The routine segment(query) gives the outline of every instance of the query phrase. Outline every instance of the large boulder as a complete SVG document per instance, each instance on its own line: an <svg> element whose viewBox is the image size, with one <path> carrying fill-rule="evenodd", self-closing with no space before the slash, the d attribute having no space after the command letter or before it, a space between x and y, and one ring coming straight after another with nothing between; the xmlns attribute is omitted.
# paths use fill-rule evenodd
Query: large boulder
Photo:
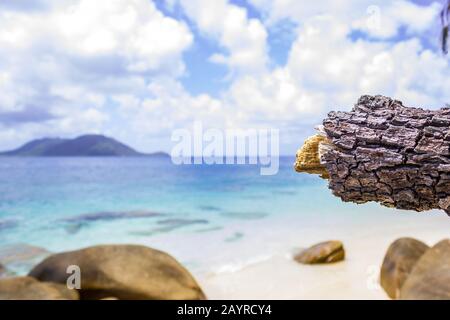
<svg viewBox="0 0 450 320"><path fill-rule="evenodd" d="M13 278L0 279L0 300L77 300L79 296L77 291L68 289L67 287L61 284L40 282L33 278L29 277L17 277Z"/></svg>
<svg viewBox="0 0 450 320"><path fill-rule="evenodd" d="M345 252L344 247L342 242L333 240L334 241L329 241L320 243L313 246L303 251L299 254L294 257L295 261L305 264L313 264L332 263L344 260L345 256Z"/></svg>
<svg viewBox="0 0 450 320"><path fill-rule="evenodd" d="M50 256L32 270L29 275L43 281L65 283L69 275L66 271L69 266L74 265L79 266L81 273L81 287L79 291L81 299L100 299L110 297L115 297L119 299L205 299L205 296L197 283L188 271L172 257L166 253L143 246L133 245L106 245L102 246L96 246L76 251L57 254Z"/></svg>
<svg viewBox="0 0 450 320"><path fill-rule="evenodd" d="M414 300L418 299L425 300L450 300L450 239L446 239L441 241L424 253L415 265L400 291L400 299L405 300Z"/></svg>
<svg viewBox="0 0 450 320"><path fill-rule="evenodd" d="M1 278L5 275L7 271L5 267L1 264L0 265L0 278Z"/></svg>
<svg viewBox="0 0 450 320"><path fill-rule="evenodd" d="M418 260L429 248L426 244L418 240L411 238L400 238L393 242L388 249L381 268L380 277L380 284L391 299L398 299L400 294L400 290Z"/></svg>

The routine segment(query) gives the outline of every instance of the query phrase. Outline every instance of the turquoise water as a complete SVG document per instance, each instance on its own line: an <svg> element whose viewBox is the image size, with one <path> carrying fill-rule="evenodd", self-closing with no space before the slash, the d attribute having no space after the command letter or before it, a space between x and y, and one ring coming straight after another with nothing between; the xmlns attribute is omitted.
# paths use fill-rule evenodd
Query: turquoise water
<svg viewBox="0 0 450 320"><path fill-rule="evenodd" d="M260 252L267 251L275 240L283 237L276 225L318 228L325 224L370 218L375 210L380 210L377 205L359 206L344 203L331 195L324 181L315 176L297 174L293 169L294 158L281 158L279 174L261 177L259 167L247 165L175 165L167 158L0 158L0 242L2 246L22 243L42 247L53 252L68 250L102 243L141 243L169 251L190 265L199 266L209 261L228 260L222 253L245 243L249 249L244 255L248 258L260 248Z"/></svg>
<svg viewBox="0 0 450 320"><path fill-rule="evenodd" d="M0 236L1 243L14 243L20 241L46 247L52 250L61 250L88 230L106 224L116 227L118 221L120 227L85 241L89 244L131 239L140 236L149 236L153 232L174 232L181 227L196 230L219 228L234 220L263 219L268 215L281 214L292 204L304 202L306 194L302 191L308 190L308 197L312 195L311 191L323 189L323 182L313 177L294 173L292 169L293 159L282 159L279 173L274 176L260 176L258 166L242 165L175 165L167 158L2 158L0 162L0 220L3 224ZM186 225L164 231L170 224L169 218L176 224L175 219L184 220ZM127 219L127 213L133 215L133 211L144 211L149 216L140 218L138 213Z"/></svg>

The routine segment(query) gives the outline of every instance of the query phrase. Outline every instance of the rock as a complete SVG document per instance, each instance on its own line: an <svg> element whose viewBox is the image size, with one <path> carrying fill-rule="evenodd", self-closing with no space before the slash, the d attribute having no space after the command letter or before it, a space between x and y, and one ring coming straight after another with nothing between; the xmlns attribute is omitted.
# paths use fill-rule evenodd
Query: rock
<svg viewBox="0 0 450 320"><path fill-rule="evenodd" d="M164 215L161 213L146 211L121 211L111 212L107 211L105 212L99 212L84 214L63 219L60 220L64 222L77 223L92 222L103 221L107 221L123 219L148 218L158 217Z"/></svg>
<svg viewBox="0 0 450 320"><path fill-rule="evenodd" d="M400 238L393 242L388 249L381 268L380 279L380 284L391 299L398 299L400 294L400 290L418 260L429 248L427 245L420 241L412 238Z"/></svg>
<svg viewBox="0 0 450 320"><path fill-rule="evenodd" d="M79 266L81 271L81 288L79 292L81 299L100 299L110 297L115 297L119 299L156 300L175 299L173 300L184 299L190 300L205 299L205 295L189 272L173 258L166 253L143 246L133 245L103 245L70 252L62 253L50 256L32 270L29 275L43 281L65 283L68 276L66 272L68 266L73 265Z"/></svg>
<svg viewBox="0 0 450 320"><path fill-rule="evenodd" d="M400 299L405 300L414 300L418 299L425 300L450 300L450 239L446 239L441 241L424 253L415 265L400 291Z"/></svg>
<svg viewBox="0 0 450 320"><path fill-rule="evenodd" d="M53 283L40 282L31 277L16 277L12 278L0 279L0 300L78 300L79 296L77 291L68 289L65 285Z"/></svg>
<svg viewBox="0 0 450 320"><path fill-rule="evenodd" d="M0 265L0 278L3 277L4 274L6 274L6 270L7 271L5 267L1 264Z"/></svg>
<svg viewBox="0 0 450 320"><path fill-rule="evenodd" d="M320 174L322 178L327 179L329 178L328 172L327 172L325 167L320 163L319 148L320 144L327 141L326 137L318 134L313 136L306 139L303 145L297 153L296 157L296 161L294 167L297 172L305 172L313 174Z"/></svg>
<svg viewBox="0 0 450 320"><path fill-rule="evenodd" d="M344 260L345 256L345 252L342 241L327 241L315 245L303 251L299 254L294 257L295 261L305 264L313 264L332 263Z"/></svg>
<svg viewBox="0 0 450 320"><path fill-rule="evenodd" d="M147 211L115 211L111 212L107 211L105 212L99 212L84 214L62 219L60 221L62 222L65 229L69 234L75 234L90 223L101 221L110 221L126 219L133 219L152 218L161 216L164 214L160 213Z"/></svg>

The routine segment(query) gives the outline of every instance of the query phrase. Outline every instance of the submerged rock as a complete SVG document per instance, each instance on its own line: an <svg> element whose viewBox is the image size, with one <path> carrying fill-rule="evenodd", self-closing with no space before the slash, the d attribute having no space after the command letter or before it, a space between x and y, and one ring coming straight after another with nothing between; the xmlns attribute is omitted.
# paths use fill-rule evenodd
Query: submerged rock
<svg viewBox="0 0 450 320"><path fill-rule="evenodd" d="M67 275L66 270L69 265L76 265L80 267L81 273L81 288L79 292L82 299L100 299L110 297L116 297L120 299L138 299L142 300L149 299L185 299L190 300L205 299L205 295L190 273L177 261L166 253L143 246L133 245L106 245L102 246L96 246L80 250L53 255L46 259L32 270L29 275L43 281L66 283Z"/></svg>
<svg viewBox="0 0 450 320"><path fill-rule="evenodd" d="M150 230L136 231L130 232L130 234L138 236L147 236L145 237L156 235L156 234L167 233L177 229L193 225L201 224L202 225L209 224L209 221L205 219L187 219L171 218L173 219L168 219L157 221L157 225L162 226L160 227L154 228Z"/></svg>
<svg viewBox="0 0 450 320"><path fill-rule="evenodd" d="M234 242L239 240L243 238L244 237L244 233L240 232L236 232L234 233L230 236L226 238L225 237L225 242Z"/></svg>
<svg viewBox="0 0 450 320"><path fill-rule="evenodd" d="M174 218L172 219L168 219L157 221L157 224L162 225L174 227L179 227L196 224L208 224L209 222L208 220L204 219L186 219Z"/></svg>
<svg viewBox="0 0 450 320"><path fill-rule="evenodd" d="M55 283L41 282L31 277L16 277L14 278L0 279L0 300L78 300L79 296L77 291L68 289L65 285Z"/></svg>
<svg viewBox="0 0 450 320"><path fill-rule="evenodd" d="M12 228L16 228L19 224L18 220L12 219L0 219L0 230L10 229Z"/></svg>
<svg viewBox="0 0 450 320"><path fill-rule="evenodd" d="M264 218L269 215L268 214L264 212L257 212L259 211L251 212L253 211L247 212L245 211L241 212L237 212L231 211L233 212L222 212L221 215L225 217L236 219L249 220L256 220Z"/></svg>
<svg viewBox="0 0 450 320"><path fill-rule="evenodd" d="M404 283L410 274L414 266L420 258L429 248L427 245L420 241L412 238L400 238L393 242L390 246L386 254L381 268L380 279L380 283L390 298L395 299L399 298L401 289Z"/></svg>
<svg viewBox="0 0 450 320"><path fill-rule="evenodd" d="M122 211L112 212L107 211L103 212L98 212L83 214L59 220L65 224L64 227L66 231L70 234L74 234L81 230L83 227L87 226L91 223L101 221L111 221L125 219L129 219L150 218L159 217L163 215L162 213L153 212L149 211Z"/></svg>
<svg viewBox="0 0 450 320"><path fill-rule="evenodd" d="M400 299L405 300L414 300L418 299L425 300L450 300L450 239L446 239L441 241L424 253L416 263L401 289L400 294Z"/></svg>
<svg viewBox="0 0 450 320"><path fill-rule="evenodd" d="M19 243L5 246L0 248L0 262L6 265L9 264L24 264L33 263L49 255L50 253L49 251L43 248L31 245Z"/></svg>
<svg viewBox="0 0 450 320"><path fill-rule="evenodd" d="M303 264L315 264L332 263L344 260L345 258L345 252L343 244L341 241L327 241L315 245L303 251L299 254L294 257L295 260Z"/></svg>
<svg viewBox="0 0 450 320"><path fill-rule="evenodd" d="M205 211L220 211L222 210L218 207L210 205L202 205L198 207L200 210Z"/></svg>
<svg viewBox="0 0 450 320"><path fill-rule="evenodd" d="M152 212L148 211L124 211L110 212L106 211L104 212L99 212L84 214L63 219L61 221L68 222L73 222L77 223L84 222L93 222L102 220L105 221L122 219L145 218L158 217L162 215L161 213Z"/></svg>
<svg viewBox="0 0 450 320"><path fill-rule="evenodd" d="M194 231L197 233L203 233L217 231L221 230L224 228L221 226L214 226L212 227L202 228Z"/></svg>

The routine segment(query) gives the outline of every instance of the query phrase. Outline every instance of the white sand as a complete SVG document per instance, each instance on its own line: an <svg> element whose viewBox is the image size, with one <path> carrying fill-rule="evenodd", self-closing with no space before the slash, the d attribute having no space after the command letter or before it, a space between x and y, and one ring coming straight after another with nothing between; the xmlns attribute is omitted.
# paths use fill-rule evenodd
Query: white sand
<svg viewBox="0 0 450 320"><path fill-rule="evenodd" d="M387 299L386 295L379 285L379 270L385 253L389 245L397 238L409 236L419 239L430 245L450 236L450 218L444 214L416 213L399 214L391 211L390 215L381 215L379 219L369 219L364 221L335 224L320 223L315 227L304 229L299 228L297 233L291 231L296 228L280 229L276 225L270 229L270 236L267 240L268 244L273 237L284 239L284 245L277 247L279 252L266 257L262 256L241 266L230 265L210 272L195 274L209 299ZM333 239L343 240L347 256L345 261L334 264L309 266L300 264L292 260L295 246L309 246L318 242ZM238 245L245 251L245 242Z"/></svg>

